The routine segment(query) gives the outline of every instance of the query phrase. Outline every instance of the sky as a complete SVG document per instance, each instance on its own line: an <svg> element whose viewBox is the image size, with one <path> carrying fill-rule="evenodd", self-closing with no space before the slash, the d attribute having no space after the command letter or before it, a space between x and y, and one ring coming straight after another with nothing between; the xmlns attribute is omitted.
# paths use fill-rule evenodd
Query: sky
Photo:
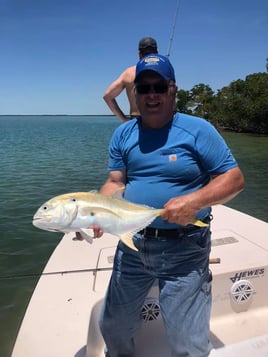
<svg viewBox="0 0 268 357"><path fill-rule="evenodd" d="M170 46L170 60L175 69L177 84L180 89L187 90L200 83L208 84L214 92L238 79L244 80L247 75L260 72L266 72L266 59L268 55L268 0L139 0L133 1L117 0L0 0L0 115L29 115L52 114L87 115L107 115L112 114L102 98L104 91L120 74L126 68L138 62L138 43L141 38L151 36L157 40L159 53L166 55ZM117 99L125 114L130 109L124 92ZM178 4L176 23L175 15Z"/></svg>

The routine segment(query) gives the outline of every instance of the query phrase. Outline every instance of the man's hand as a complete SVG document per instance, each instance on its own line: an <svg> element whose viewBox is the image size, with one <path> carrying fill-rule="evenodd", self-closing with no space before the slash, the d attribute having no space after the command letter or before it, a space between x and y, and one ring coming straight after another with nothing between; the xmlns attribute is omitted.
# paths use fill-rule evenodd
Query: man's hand
<svg viewBox="0 0 268 357"><path fill-rule="evenodd" d="M97 225L93 225L88 228L93 229L94 235L94 239L96 238L100 238L103 234L104 233L102 229Z"/></svg>
<svg viewBox="0 0 268 357"><path fill-rule="evenodd" d="M164 209L162 214L161 217L165 220L166 220L170 223L174 223L182 225L192 224L195 220L195 216L198 210L198 209L194 208L192 203L188 195L184 195L186 196L176 197L171 199L164 205Z"/></svg>
<svg viewBox="0 0 268 357"><path fill-rule="evenodd" d="M213 176L208 184L198 190L183 196L172 198L165 204L163 213L161 215L163 219L171 223L186 225L194 222L197 212L203 208L210 207L217 204L224 204L234 197L244 189L244 178L242 172L237 166L223 173Z"/></svg>
<svg viewBox="0 0 268 357"><path fill-rule="evenodd" d="M89 227L88 228L88 229L92 229L93 231L93 237L91 237L91 239L94 238L94 239L96 238L100 238L103 234L104 233L98 225L93 225ZM76 239L81 241L85 239L84 238L80 232L76 232Z"/></svg>

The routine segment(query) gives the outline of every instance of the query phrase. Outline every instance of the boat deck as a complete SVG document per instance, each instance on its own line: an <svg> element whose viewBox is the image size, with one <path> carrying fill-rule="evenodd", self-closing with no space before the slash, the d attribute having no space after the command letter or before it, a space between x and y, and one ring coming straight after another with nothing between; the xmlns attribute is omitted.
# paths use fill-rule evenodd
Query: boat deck
<svg viewBox="0 0 268 357"><path fill-rule="evenodd" d="M19 332L11 357L104 357L104 344L98 328L98 314L112 269L114 250L117 243L117 237L106 234L100 239L95 239L92 246L84 241L74 241L71 232L63 238L51 256L34 292ZM215 349L211 352L211 357L239 356L248 357L256 356L261 357L268 356L268 280L267 276L268 266L268 223L259 220L232 209L220 205L213 208L212 235L212 247L211 258L220 258L222 263L210 265L213 275L213 304L211 322L211 340ZM161 313L157 315L157 285L150 292L145 302L147 312L154 317L150 319L146 314L141 330L136 337L137 345L136 357L170 357L171 353L165 336Z"/></svg>

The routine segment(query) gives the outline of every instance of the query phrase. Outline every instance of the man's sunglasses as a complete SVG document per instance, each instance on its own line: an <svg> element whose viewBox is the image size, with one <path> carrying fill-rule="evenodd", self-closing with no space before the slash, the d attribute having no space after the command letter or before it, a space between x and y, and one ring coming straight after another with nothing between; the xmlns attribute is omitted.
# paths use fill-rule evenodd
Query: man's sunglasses
<svg viewBox="0 0 268 357"><path fill-rule="evenodd" d="M157 83L153 84L140 84L136 85L136 90L138 94L145 94L152 93L163 94L167 92L168 90L169 85L166 83Z"/></svg>

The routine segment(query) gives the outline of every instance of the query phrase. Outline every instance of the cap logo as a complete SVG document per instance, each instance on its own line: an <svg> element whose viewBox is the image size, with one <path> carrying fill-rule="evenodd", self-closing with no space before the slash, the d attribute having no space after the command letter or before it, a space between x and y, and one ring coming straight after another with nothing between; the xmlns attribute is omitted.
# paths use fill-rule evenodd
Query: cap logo
<svg viewBox="0 0 268 357"><path fill-rule="evenodd" d="M136 67L136 73L135 82L139 81L138 80L139 75L144 71L149 70L154 71L160 75L164 80L174 80L175 82L175 77L174 70L172 66L167 58L158 54L154 54L156 55L150 55L146 57L139 61Z"/></svg>
<svg viewBox="0 0 268 357"><path fill-rule="evenodd" d="M147 59L146 57L144 61L147 63L158 62L161 60L159 58L155 57L148 57Z"/></svg>

